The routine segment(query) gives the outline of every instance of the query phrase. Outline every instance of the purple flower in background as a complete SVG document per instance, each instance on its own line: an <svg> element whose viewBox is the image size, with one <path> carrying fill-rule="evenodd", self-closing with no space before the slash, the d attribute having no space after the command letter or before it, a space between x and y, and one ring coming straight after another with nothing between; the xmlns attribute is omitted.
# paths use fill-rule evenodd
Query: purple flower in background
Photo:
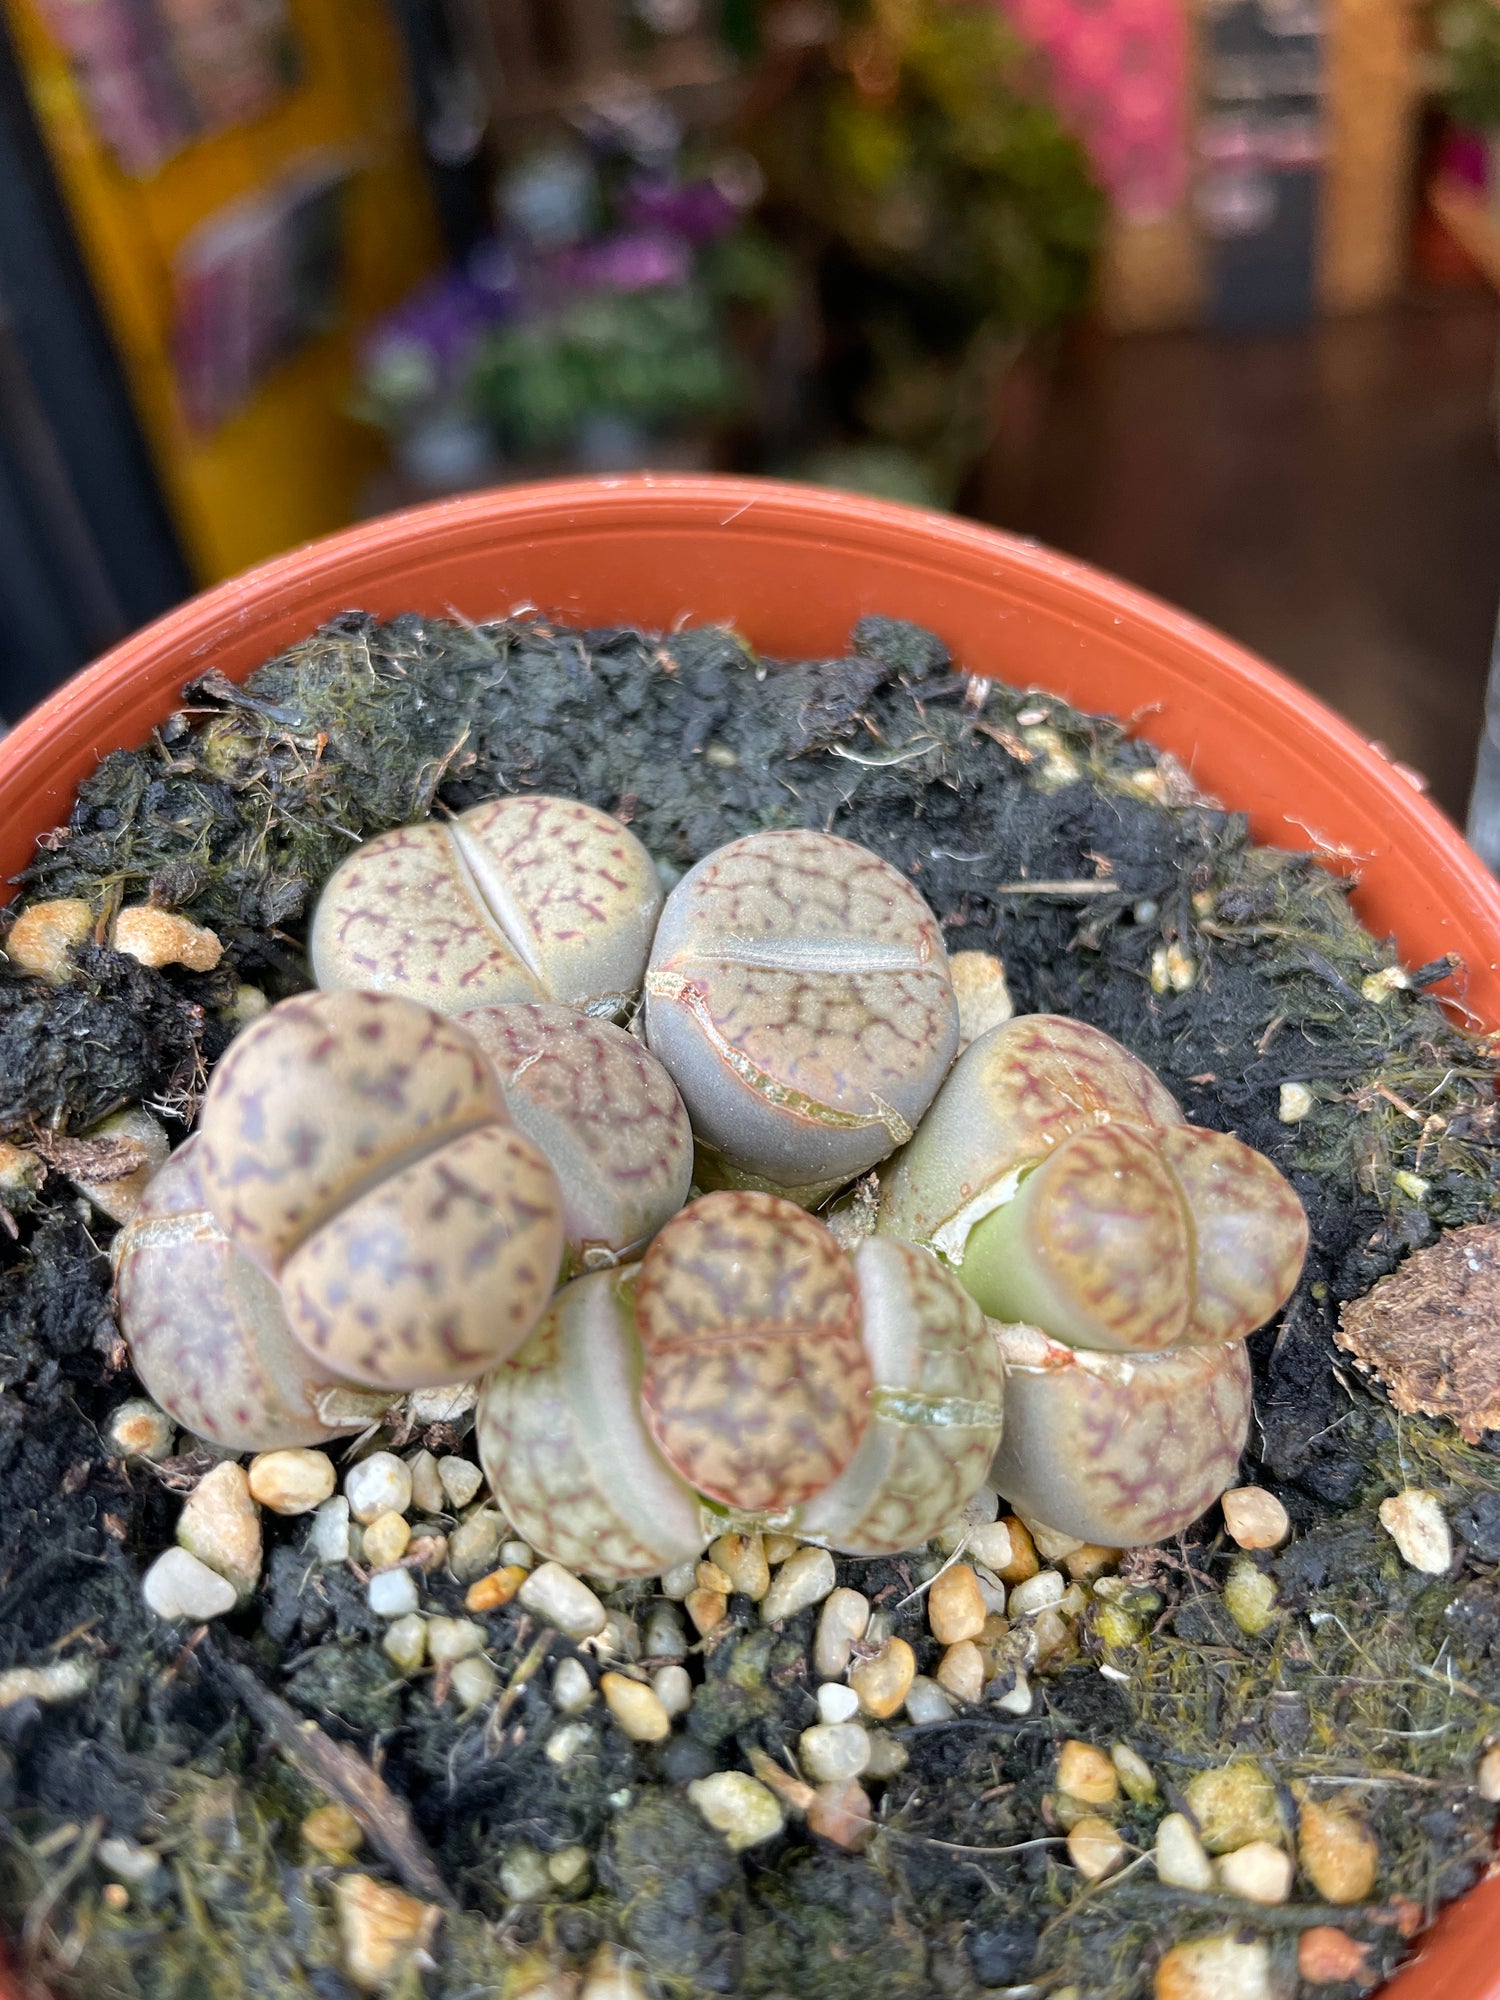
<svg viewBox="0 0 1500 2000"><path fill-rule="evenodd" d="M685 242L657 230L634 230L614 235L566 253L557 270L566 283L580 290L636 291L655 287L684 285L692 275L691 251Z"/></svg>
<svg viewBox="0 0 1500 2000"><path fill-rule="evenodd" d="M512 300L479 285L460 272L449 272L419 289L376 323L365 345L363 374L375 386L431 393L452 382L464 368L483 334L510 313Z"/></svg>
<svg viewBox="0 0 1500 2000"><path fill-rule="evenodd" d="M695 245L715 240L733 227L740 217L737 207L711 180L703 179L684 184L641 177L633 182L624 201L627 220L637 228L665 231Z"/></svg>

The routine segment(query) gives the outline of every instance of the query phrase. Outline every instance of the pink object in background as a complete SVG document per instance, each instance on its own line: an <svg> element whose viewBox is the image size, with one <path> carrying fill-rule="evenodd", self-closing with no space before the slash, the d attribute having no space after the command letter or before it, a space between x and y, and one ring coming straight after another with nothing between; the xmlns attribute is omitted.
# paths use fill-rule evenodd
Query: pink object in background
<svg viewBox="0 0 1500 2000"><path fill-rule="evenodd" d="M997 0L1018 33L1046 54L1058 110L1086 143L1099 178L1122 214L1132 220L1149 220L1173 209L1186 193L1188 169L1189 50L1182 0Z"/></svg>

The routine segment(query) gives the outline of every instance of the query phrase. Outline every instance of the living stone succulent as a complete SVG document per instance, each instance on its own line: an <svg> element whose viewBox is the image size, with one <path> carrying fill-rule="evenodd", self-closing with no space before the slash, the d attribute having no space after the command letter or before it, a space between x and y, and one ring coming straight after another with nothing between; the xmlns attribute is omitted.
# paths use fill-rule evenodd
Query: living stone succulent
<svg viewBox="0 0 1500 2000"><path fill-rule="evenodd" d="M481 1457L500 1505L533 1547L602 1575L648 1574L692 1555L730 1519L783 1524L853 1553L883 1553L917 1545L954 1517L983 1479L1001 1432L1001 1368L997 1348L976 1306L926 1251L871 1238L847 1256L822 1224L793 1204L765 1193L720 1191L693 1203L659 1233L639 1265L583 1277L565 1288L528 1343L486 1381L477 1417Z"/></svg>
<svg viewBox="0 0 1500 2000"><path fill-rule="evenodd" d="M885 1172L877 1229L928 1246L941 1256L1000 1329L1008 1388L1007 1429L993 1478L1012 1503L1065 1533L1112 1546L1154 1540L1185 1527L1230 1482L1249 1425L1250 1389L1243 1339L1284 1304L1300 1275L1308 1227L1298 1196L1268 1161L1230 1136L1193 1127L1151 1072L1106 1035L1073 1020L1037 1014L1016 1019L979 1038L957 1063L912 1142Z"/></svg>
<svg viewBox="0 0 1500 2000"><path fill-rule="evenodd" d="M656 1232L687 1201L693 1168L693 1141L686 1110L665 1068L633 1037L609 1022L588 1018L566 1007L524 1003L474 1010L457 1017L460 1026L477 1041L498 1078L512 1122L536 1143L556 1171L562 1192L567 1245L565 1276L615 1263L641 1251Z"/></svg>
<svg viewBox="0 0 1500 2000"><path fill-rule="evenodd" d="M766 1188L811 1205L877 1163L910 1136L952 1061L958 1042L958 1009L937 921L919 894L894 867L867 850L822 832L788 828L749 835L708 855L676 885L662 913L646 978L644 1013L647 1041L671 1074L687 1105L697 1138L699 1184Z"/></svg>
<svg viewBox="0 0 1500 2000"><path fill-rule="evenodd" d="M191 1164L192 1186L160 1195L170 1211L211 1217L222 1284L233 1300L224 1344L256 1355L230 1368L278 1384L285 1367L276 1344L282 1323L311 1365L312 1378L392 1392L474 1377L522 1343L557 1284L564 1243L563 1199L553 1170L531 1139L511 1125L499 1081L474 1039L441 1014L391 996L335 991L300 995L265 1014L232 1045L209 1085ZM194 1346L195 1293L177 1274L184 1238L180 1221L157 1227L154 1181L119 1253L119 1297L124 1337L143 1355L142 1372L161 1372L150 1354ZM251 1431L235 1389L232 1406L194 1424L212 1434ZM286 1443L286 1413L272 1399L251 1445ZM302 1371L292 1371L285 1391L300 1408ZM279 1309L240 1267L253 1267Z"/></svg>
<svg viewBox="0 0 1500 2000"><path fill-rule="evenodd" d="M377 836L356 849L329 878L317 905L310 938L314 976L322 988L352 988L400 994L447 1013L519 1001L558 1002L607 1019L622 1013L638 992L663 896L651 856L623 824L588 804L541 794L492 799L448 821L430 819Z"/></svg>

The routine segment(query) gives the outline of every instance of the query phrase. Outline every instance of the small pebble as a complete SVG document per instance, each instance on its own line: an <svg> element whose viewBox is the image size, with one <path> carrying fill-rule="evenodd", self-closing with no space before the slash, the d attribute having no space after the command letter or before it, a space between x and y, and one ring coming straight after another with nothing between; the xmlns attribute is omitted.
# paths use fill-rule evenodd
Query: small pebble
<svg viewBox="0 0 1500 2000"><path fill-rule="evenodd" d="M366 1525L363 1532L363 1561L370 1566L381 1570L399 1562L406 1551L411 1538L410 1526L404 1515L389 1509Z"/></svg>
<svg viewBox="0 0 1500 2000"><path fill-rule="evenodd" d="M687 1637L680 1614L673 1603L667 1602L654 1605L646 1620L642 1637L643 1655L648 1658L675 1661L685 1658L688 1648Z"/></svg>
<svg viewBox="0 0 1500 2000"><path fill-rule="evenodd" d="M1243 1942L1231 1931L1174 1945L1162 1957L1156 1971L1153 1990L1154 2000L1275 2000L1277 1988L1273 1978L1269 1947L1260 1939Z"/></svg>
<svg viewBox="0 0 1500 2000"><path fill-rule="evenodd" d="M1284 1124L1299 1123L1310 1115L1314 1107L1315 1100L1312 1092L1306 1084L1289 1080L1279 1085L1277 1118Z"/></svg>
<svg viewBox="0 0 1500 2000"><path fill-rule="evenodd" d="M853 1778L824 1784L818 1787L806 1810L807 1825L811 1832L848 1851L859 1852L873 1840L876 1829L870 1797L858 1780Z"/></svg>
<svg viewBox="0 0 1500 2000"><path fill-rule="evenodd" d="M511 1902L520 1903L539 1901L547 1897L552 1884L546 1858L530 1845L520 1844L506 1851L500 1862L498 1876L501 1889Z"/></svg>
<svg viewBox="0 0 1500 2000"><path fill-rule="evenodd" d="M497 1568L506 1525L503 1518L493 1507L483 1505L457 1524L448 1537L448 1567L458 1583L469 1584Z"/></svg>
<svg viewBox="0 0 1500 2000"><path fill-rule="evenodd" d="M290 1448L258 1454L249 1466L249 1490L258 1504L282 1516L297 1516L321 1507L334 1493L336 1478L333 1463L326 1453L314 1449ZM348 1519L348 1501L344 1503L344 1519Z"/></svg>
<svg viewBox="0 0 1500 2000"><path fill-rule="evenodd" d="M607 1611L605 1625L589 1643L589 1648L601 1662L607 1659L624 1659L636 1663L641 1657L641 1646L638 1628L634 1619L627 1613L617 1609L611 1609Z"/></svg>
<svg viewBox="0 0 1500 2000"><path fill-rule="evenodd" d="M478 1395L478 1385L471 1381L428 1388L413 1392L407 1400L407 1419L413 1431L425 1431L437 1425L460 1426L476 1407Z"/></svg>
<svg viewBox="0 0 1500 2000"><path fill-rule="evenodd" d="M969 1542L974 1532L983 1526L995 1524L999 1513L999 1496L992 1487L982 1486L965 1506L960 1515L939 1532L935 1538L938 1548L944 1556L952 1555Z"/></svg>
<svg viewBox="0 0 1500 2000"><path fill-rule="evenodd" d="M952 1720L954 1713L953 1704L937 1680L922 1675L915 1675L907 1691L905 1706L908 1719L914 1725L934 1724Z"/></svg>
<svg viewBox="0 0 1500 2000"><path fill-rule="evenodd" d="M1057 1786L1072 1797L1090 1805L1112 1804L1118 1796L1119 1777L1112 1759L1097 1746L1075 1739L1065 1742L1059 1755L1056 1777Z"/></svg>
<svg viewBox="0 0 1500 2000"><path fill-rule="evenodd" d="M1453 1556L1451 1533L1437 1496L1430 1491L1409 1488L1381 1502L1378 1512L1380 1523L1391 1536L1407 1565L1427 1574L1444 1575L1451 1565Z"/></svg>
<svg viewBox="0 0 1500 2000"><path fill-rule="evenodd" d="M1280 1847L1268 1841L1255 1841L1223 1854L1218 1861L1218 1872L1223 1887L1230 1893L1264 1904L1278 1905L1287 1901L1291 1893L1295 1872L1291 1857Z"/></svg>
<svg viewBox="0 0 1500 2000"><path fill-rule="evenodd" d="M1067 1835L1067 1851L1070 1862L1086 1880L1094 1881L1113 1873L1124 1862L1126 1851L1125 1842L1110 1822L1097 1816L1090 1815L1079 1820Z"/></svg>
<svg viewBox="0 0 1500 2000"><path fill-rule="evenodd" d="M820 1721L826 1724L837 1724L852 1721L859 1711L859 1700L854 1690L837 1682L827 1681L818 1688L817 1699Z"/></svg>
<svg viewBox="0 0 1500 2000"><path fill-rule="evenodd" d="M1032 1615L1048 1607L1057 1605L1064 1595L1066 1587L1062 1574L1052 1569L1043 1569L1011 1588L1008 1603L1008 1613L1013 1618Z"/></svg>
<svg viewBox="0 0 1500 2000"><path fill-rule="evenodd" d="M558 1850L546 1859L547 1872L552 1883L565 1891L580 1888L587 1879L591 1866L591 1857L586 1847L575 1845Z"/></svg>
<svg viewBox="0 0 1500 2000"><path fill-rule="evenodd" d="M1249 1636L1257 1636L1269 1628L1276 1620L1277 1589L1273 1577L1260 1569L1250 1555L1241 1555L1231 1563L1224 1585L1224 1604L1237 1626Z"/></svg>
<svg viewBox="0 0 1500 2000"><path fill-rule="evenodd" d="M956 1561L941 1571L932 1584L928 1594L927 1611L929 1627L934 1637L945 1646L976 1637L982 1629L989 1613L973 1569L966 1563Z"/></svg>
<svg viewBox="0 0 1500 2000"><path fill-rule="evenodd" d="M529 1573L518 1591L519 1602L540 1621L553 1626L575 1641L589 1637L605 1628L607 1613L598 1596L578 1577L558 1563L547 1561Z"/></svg>
<svg viewBox="0 0 1500 2000"><path fill-rule="evenodd" d="M445 1455L437 1461L437 1470L441 1486L453 1508L459 1510L469 1505L476 1497L483 1483L483 1475L479 1465L460 1455Z"/></svg>
<svg viewBox="0 0 1500 2000"><path fill-rule="evenodd" d="M89 937L95 927L91 905L80 899L51 899L30 905L16 919L4 941L4 950L12 965L25 973L54 982L68 974L71 951Z"/></svg>
<svg viewBox="0 0 1500 2000"><path fill-rule="evenodd" d="M727 1615L728 1599L723 1592L696 1586L686 1596L685 1607L699 1636L705 1636L719 1625Z"/></svg>
<svg viewBox="0 0 1500 2000"><path fill-rule="evenodd" d="M883 1781L900 1773L909 1763L909 1752L899 1739L883 1730L873 1729L867 1731L870 1745L870 1753L864 1776L871 1781Z"/></svg>
<svg viewBox="0 0 1500 2000"><path fill-rule="evenodd" d="M225 1615L234 1608L238 1594L233 1584L184 1548L174 1547L161 1554L144 1574L141 1593L149 1609L163 1620L191 1619L197 1623Z"/></svg>
<svg viewBox="0 0 1500 2000"><path fill-rule="evenodd" d="M1335 1926L1314 1926L1302 1932L1298 1941L1298 1971L1301 1978L1313 1985L1350 1983L1362 1987L1375 1984L1375 1976L1369 1965L1369 1948Z"/></svg>
<svg viewBox="0 0 1500 2000"><path fill-rule="evenodd" d="M509 1566L494 1571L478 1579L469 1586L465 1595L465 1608L472 1611L485 1612L502 1608L514 1598L530 1572L518 1566Z"/></svg>
<svg viewBox="0 0 1500 2000"><path fill-rule="evenodd" d="M763 1546L767 1561L771 1567L775 1567L789 1559L801 1545L796 1536L775 1532L768 1532L763 1537Z"/></svg>
<svg viewBox="0 0 1500 2000"><path fill-rule="evenodd" d="M1157 1874L1163 1883L1199 1892L1207 1892L1216 1885L1214 1865L1203 1846L1190 1820L1183 1814L1174 1812L1166 1815L1157 1828L1154 1855Z"/></svg>
<svg viewBox="0 0 1500 2000"><path fill-rule="evenodd" d="M121 1881L135 1885L148 1882L161 1866L161 1857L156 1851L119 1836L107 1836L100 1841L96 1852L101 1865Z"/></svg>
<svg viewBox="0 0 1500 2000"><path fill-rule="evenodd" d="M1290 1534L1290 1520L1283 1503L1273 1494L1258 1485L1230 1489L1222 1497L1221 1503L1226 1529L1238 1546L1248 1550L1272 1549L1280 1546Z"/></svg>
<svg viewBox="0 0 1500 2000"><path fill-rule="evenodd" d="M413 1611L395 1619L387 1628L381 1642L385 1655L404 1673L415 1672L423 1665L426 1653L427 1623L421 1616Z"/></svg>
<svg viewBox="0 0 1500 2000"><path fill-rule="evenodd" d="M594 1732L588 1724L578 1721L571 1721L553 1732L547 1741L544 1754L557 1767L564 1768L579 1754L595 1742Z"/></svg>
<svg viewBox="0 0 1500 2000"><path fill-rule="evenodd" d="M1121 1741L1112 1746L1110 1755L1121 1785L1129 1798L1136 1803L1148 1803L1158 1796L1158 1786L1150 1767L1134 1749Z"/></svg>
<svg viewBox="0 0 1500 2000"><path fill-rule="evenodd" d="M731 1850L738 1852L777 1836L786 1824L781 1803L764 1784L742 1772L721 1770L687 1784L688 1798L706 1821L723 1835Z"/></svg>
<svg viewBox="0 0 1500 2000"><path fill-rule="evenodd" d="M499 1551L500 1560L503 1565L520 1567L528 1570L535 1566L535 1553L528 1544L520 1540L510 1539L501 1543Z"/></svg>
<svg viewBox="0 0 1500 2000"><path fill-rule="evenodd" d="M485 1628L472 1620L443 1616L434 1616L427 1621L427 1644L428 1656L434 1664L452 1663L483 1651L487 1637Z"/></svg>
<svg viewBox="0 0 1500 2000"><path fill-rule="evenodd" d="M354 1518L364 1525L371 1523L387 1511L405 1512L412 1502L412 1478L407 1466L391 1451L376 1451L353 1466L344 1477L344 1489Z"/></svg>
<svg viewBox="0 0 1500 2000"><path fill-rule="evenodd" d="M61 1705L79 1698L87 1692L97 1679L97 1664L86 1655L76 1655L39 1667L26 1666L13 1668L0 1674L0 1711L29 1699L45 1705Z"/></svg>
<svg viewBox="0 0 1500 2000"><path fill-rule="evenodd" d="M1275 1785L1259 1764L1247 1758L1194 1774L1183 1787L1184 1798L1209 1853L1220 1854L1257 1841L1276 1843L1282 1838L1282 1825Z"/></svg>
<svg viewBox="0 0 1500 2000"><path fill-rule="evenodd" d="M673 1718L687 1712L693 1700L693 1684L685 1666L674 1663L659 1668L652 1676L651 1688L666 1714Z"/></svg>
<svg viewBox="0 0 1500 2000"><path fill-rule="evenodd" d="M797 1745L798 1760L806 1776L815 1783L837 1782L858 1777L866 1769L869 1759L869 1736L860 1723L851 1722L819 1723L802 1732Z"/></svg>
<svg viewBox="0 0 1500 2000"><path fill-rule="evenodd" d="M652 1687L617 1672L607 1672L601 1678L600 1689L609 1711L624 1733L634 1741L658 1743L671 1734L671 1717Z"/></svg>
<svg viewBox="0 0 1500 2000"><path fill-rule="evenodd" d="M364 1874L347 1874L334 1885L345 1972L356 1985L373 1993L393 1984L419 1951L424 1951L432 1941L443 1914L439 1906L420 1902L400 1889Z"/></svg>
<svg viewBox="0 0 1500 2000"><path fill-rule="evenodd" d="M730 1589L757 1601L764 1598L770 1586L770 1567L765 1554L763 1539L759 1533L730 1533L718 1538L709 1546L708 1557L729 1580Z"/></svg>
<svg viewBox="0 0 1500 2000"><path fill-rule="evenodd" d="M450 1675L450 1689L461 1708L466 1712L480 1706L493 1695L498 1685L498 1677L494 1668L483 1656L468 1655L453 1663Z"/></svg>
<svg viewBox="0 0 1500 2000"><path fill-rule="evenodd" d="M252 1497L244 1468L236 1460L225 1460L212 1467L198 1482L184 1504L176 1529L177 1544L231 1582L243 1602L253 1592L260 1575L263 1549L259 1511Z"/></svg>
<svg viewBox="0 0 1500 2000"><path fill-rule="evenodd" d="M300 1832L304 1844L318 1854L341 1865L348 1865L363 1843L363 1831L359 1822L348 1808L338 1803L331 1802L308 1813L301 1823Z"/></svg>
<svg viewBox="0 0 1500 2000"><path fill-rule="evenodd" d="M1036 1575L1041 1565L1032 1536L1025 1524L1014 1514L1003 1518L1012 1544L1010 1562L989 1564L1007 1586L1016 1585Z"/></svg>
<svg viewBox="0 0 1500 2000"><path fill-rule="evenodd" d="M999 1574L1013 1561L1014 1553L1010 1527L1005 1521L996 1520L971 1529L965 1550L978 1563Z"/></svg>
<svg viewBox="0 0 1500 2000"><path fill-rule="evenodd" d="M863 1662L849 1674L849 1683L859 1697L861 1709L865 1714L884 1720L894 1716L904 1704L916 1672L915 1655L907 1642L899 1638L891 1638L874 1658Z"/></svg>
<svg viewBox="0 0 1500 2000"><path fill-rule="evenodd" d="M696 1580L698 1588L723 1595L727 1598L732 1588L730 1576L714 1562L705 1557L697 1563Z"/></svg>
<svg viewBox="0 0 1500 2000"><path fill-rule="evenodd" d="M833 1557L827 1550L808 1545L801 1547L780 1566L761 1602L761 1617L766 1624L778 1623L827 1598L835 1587L836 1579Z"/></svg>
<svg viewBox="0 0 1500 2000"><path fill-rule="evenodd" d="M1080 1538L1064 1533L1034 1519L1028 1519L1025 1523L1031 1535L1036 1550L1043 1559L1049 1562L1058 1562L1087 1545Z"/></svg>
<svg viewBox="0 0 1500 2000"><path fill-rule="evenodd" d="M214 932L175 913L148 905L123 907L116 916L112 940L113 948L152 968L178 964L196 972L209 972L218 965L224 947Z"/></svg>
<svg viewBox="0 0 1500 2000"><path fill-rule="evenodd" d="M347 1499L341 1495L335 1495L322 1502L315 1510L310 1539L313 1550L321 1562L329 1564L347 1560L350 1553L350 1515ZM251 1468L251 1489L254 1493L254 1466Z"/></svg>
<svg viewBox="0 0 1500 2000"><path fill-rule="evenodd" d="M1476 1786L1482 1799L1489 1803L1500 1803L1500 1744L1486 1750L1480 1760L1476 1775Z"/></svg>
<svg viewBox="0 0 1500 2000"><path fill-rule="evenodd" d="M105 1429L105 1442L113 1455L126 1459L138 1459L156 1464L173 1454L175 1424L148 1398L132 1398L119 1406L111 1415Z"/></svg>
<svg viewBox="0 0 1500 2000"><path fill-rule="evenodd" d="M1379 1868L1380 1852L1376 1839L1363 1820L1350 1811L1308 1799L1299 1810L1297 1851L1301 1868L1323 1902L1340 1905L1364 1902L1372 1893Z"/></svg>
<svg viewBox="0 0 1500 2000"><path fill-rule="evenodd" d="M437 1460L431 1452L423 1449L410 1455L406 1461L411 1480L412 1499L415 1506L426 1514L439 1514L444 1511L447 1501L446 1492L438 1472Z"/></svg>
<svg viewBox="0 0 1500 2000"><path fill-rule="evenodd" d="M1033 1695L1025 1669L1017 1668L1013 1686L996 1698L995 1705L1010 1713L1025 1715L1030 1713L1033 1703Z"/></svg>
<svg viewBox="0 0 1500 2000"><path fill-rule="evenodd" d="M559 1661L553 1676L552 1687L552 1699L554 1706L564 1713L575 1714L586 1708L595 1698L594 1685L584 1665L576 1657L568 1656Z"/></svg>
<svg viewBox="0 0 1500 2000"><path fill-rule="evenodd" d="M661 1577L662 1594L669 1599L682 1602L696 1586L696 1559L690 1559L673 1566L664 1572Z"/></svg>
<svg viewBox="0 0 1500 2000"><path fill-rule="evenodd" d="M862 1592L846 1587L838 1587L826 1598L819 1618L814 1647L814 1668L819 1677L826 1680L837 1680L848 1670L854 1644L863 1638L869 1623L871 1607L868 1599Z"/></svg>
<svg viewBox="0 0 1500 2000"><path fill-rule="evenodd" d="M947 1648L937 1668L935 1677L938 1685L953 1699L966 1705L973 1705L981 1699L986 1679L984 1655L975 1640L964 1640Z"/></svg>
<svg viewBox="0 0 1500 2000"><path fill-rule="evenodd" d="M369 1580L367 1587L367 1600L371 1611L382 1618L395 1619L416 1611L418 1606L418 1589L411 1572L402 1567L377 1572Z"/></svg>
<svg viewBox="0 0 1500 2000"><path fill-rule="evenodd" d="M960 1053L983 1034L1011 1019L1015 1010L1008 990L1003 963L994 954L976 950L964 950L951 954L949 966L958 1008Z"/></svg>

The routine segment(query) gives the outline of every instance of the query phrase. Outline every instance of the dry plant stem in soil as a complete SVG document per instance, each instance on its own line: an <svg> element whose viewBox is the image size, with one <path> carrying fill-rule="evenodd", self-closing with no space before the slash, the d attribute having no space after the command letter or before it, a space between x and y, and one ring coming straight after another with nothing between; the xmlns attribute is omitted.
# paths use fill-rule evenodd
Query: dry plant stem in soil
<svg viewBox="0 0 1500 2000"><path fill-rule="evenodd" d="M930 634L869 618L839 661L768 664L727 631L646 634L347 617L236 687L207 676L145 751L108 757L30 869L19 900L83 899L95 921L56 985L0 969L0 1138L38 1163L0 1191L0 1667L82 1659L86 1689L64 1704L23 1696L0 1708L0 1914L36 1972L60 1988L102 1994L345 1994L338 1882L364 1867L447 1909L404 1990L524 1992L527 1965L585 1966L603 1943L624 1948L658 1994L967 1995L1028 1982L1121 2000L1147 1993L1164 1944L1233 1929L1262 1938L1281 1991L1296 1986L1299 1934L1333 1925L1362 1947L1370 1977L1397 1962L1412 1924L1472 1884L1490 1854L1494 1815L1474 1773L1500 1718L1500 1460L1446 1423L1397 1414L1333 1343L1340 1308L1450 1227L1490 1223L1497 1210L1495 1060L1421 993L1445 966L1399 975L1315 861L1265 850L1146 744L1046 697L969 679ZM1017 1665L991 1653L989 1696L881 1725L906 1763L870 1790L878 1831L860 1853L790 1829L739 1854L708 1833L685 1788L715 1771L792 1767L816 1710L816 1603L773 1625L741 1591L703 1638L682 1624L692 1704L659 1742L626 1736L596 1699L575 1716L553 1703L560 1660L598 1679L598 1647L565 1639L514 1599L474 1613L445 1570L425 1576L424 1609L480 1621L499 1694L465 1712L437 1669L398 1673L358 1574L307 1554L305 1521L264 1514L265 1564L257 1599L200 1635L153 1619L138 1585L208 1455L122 1461L102 1433L134 1386L109 1305L108 1220L76 1192L59 1145L122 1106L146 1103L180 1139L213 1065L253 1005L306 987L305 927L318 887L359 838L525 790L580 798L625 820L668 877L763 826L825 830L884 855L937 911L949 949L998 953L1019 1011L1072 1014L1114 1035L1155 1070L1193 1123L1235 1133L1291 1179L1312 1222L1308 1267L1284 1315L1252 1339L1256 1415L1241 1476L1277 1494L1293 1530L1281 1548L1238 1551L1213 1512L1185 1537L1082 1584L1022 1707L998 1702ZM1304 1878L1280 1906L1162 1882L1141 1854L1200 1774L1236 1757L1263 1765L1282 1830L1311 1799L1356 1812L1379 1842L1379 1876L1355 1904L1328 1904ZM1107 1803L1126 1865L1090 1885L1070 1861L1057 1758L1066 1741L1130 1745L1155 1779ZM836 1565L930 1678L943 1662L927 1611L942 1552ZM115 913L146 901L215 931L225 950L214 969L150 968L112 948ZM1376 1517L1379 1502L1409 1487L1434 1493L1455 1538L1446 1574L1409 1567ZM298 1826L333 1796L353 1808L364 1844L354 1861L307 1845ZM655 1578L604 1593L640 1647L662 1602ZM588 1868L531 1896L518 1854L550 1859L582 1847ZM393 1442L473 1455L459 1424Z"/></svg>

